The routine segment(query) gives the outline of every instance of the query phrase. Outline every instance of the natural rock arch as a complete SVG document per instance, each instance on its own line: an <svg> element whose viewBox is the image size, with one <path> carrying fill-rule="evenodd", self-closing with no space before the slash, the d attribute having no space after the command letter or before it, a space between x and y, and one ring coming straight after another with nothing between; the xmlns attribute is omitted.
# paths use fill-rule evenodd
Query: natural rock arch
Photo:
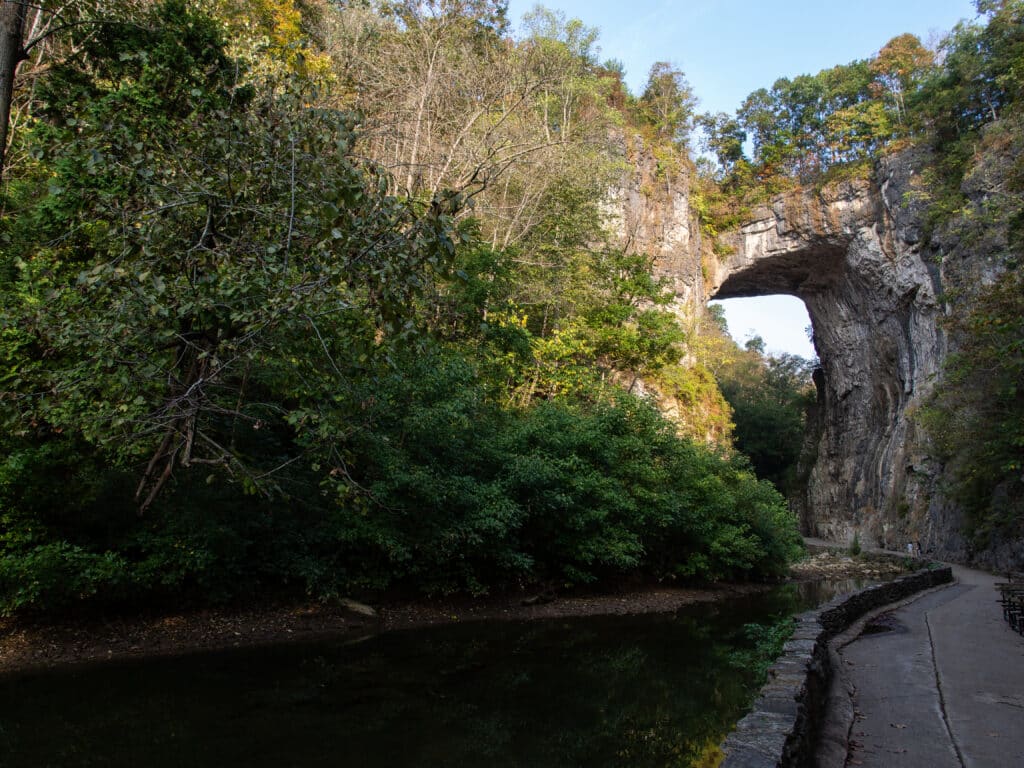
<svg viewBox="0 0 1024 768"><path fill-rule="evenodd" d="M706 275L705 297L718 299L783 294L800 297L808 308L820 363L818 414L805 447L808 466L806 495L798 501L806 533L846 542L858 531L862 540L900 546L907 542L949 536L948 526L933 524L942 507L930 497L935 471L911 415L927 394L942 359L944 339L937 323L940 313L938 272L921 252L917 213L908 201L913 172L909 163L894 162L880 175L887 180L879 187L865 180L843 182L818 191L804 191L783 196L755 212L753 219L724 238L732 255L715 263Z"/></svg>
<svg viewBox="0 0 1024 768"><path fill-rule="evenodd" d="M858 532L863 542L898 547L918 541L924 550L958 561L967 557L959 509L939 494L941 472L913 415L926 401L947 351L946 339L938 322L943 312L938 252L922 244L923 203L917 171L928 160L911 151L881 159L874 169L872 179L849 180L782 195L758 209L744 225L717 238L730 255L724 259L710 254L691 206L690 177L666 178L652 153L636 143L626 145L627 168L620 185L609 191L606 211L624 248L654 255L656 273L670 282L680 305L699 306L710 300L786 293L801 298L808 308L821 367L816 377L819 404L805 444L806 493L796 501L806 532L845 544Z"/></svg>

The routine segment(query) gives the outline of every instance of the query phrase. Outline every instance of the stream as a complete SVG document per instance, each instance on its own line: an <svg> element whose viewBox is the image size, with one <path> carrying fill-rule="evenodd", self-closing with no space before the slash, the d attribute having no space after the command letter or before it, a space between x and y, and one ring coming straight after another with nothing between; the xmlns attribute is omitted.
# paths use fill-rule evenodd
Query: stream
<svg viewBox="0 0 1024 768"><path fill-rule="evenodd" d="M430 767L543 768L626 766L637 768L702 765L750 703L760 685L758 645L778 622L858 585L854 582L818 582L783 585L761 595L687 607L673 614L562 619L522 622L478 622L381 634L358 642L320 642L102 664L0 678L0 765L9 768L244 766L378 768Z"/></svg>

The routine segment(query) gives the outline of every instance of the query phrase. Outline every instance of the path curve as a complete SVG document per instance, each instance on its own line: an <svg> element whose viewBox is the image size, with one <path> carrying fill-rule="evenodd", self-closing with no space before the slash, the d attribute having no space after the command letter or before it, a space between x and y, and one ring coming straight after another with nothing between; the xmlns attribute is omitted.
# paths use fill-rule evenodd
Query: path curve
<svg viewBox="0 0 1024 768"><path fill-rule="evenodd" d="M883 768L1009 768L1024 765L1024 637L1012 631L1003 619L994 584L1001 579L990 574L954 565L955 583L947 588L931 591L868 622L868 630L839 650L842 673L853 688L854 721L850 734L847 765Z"/></svg>

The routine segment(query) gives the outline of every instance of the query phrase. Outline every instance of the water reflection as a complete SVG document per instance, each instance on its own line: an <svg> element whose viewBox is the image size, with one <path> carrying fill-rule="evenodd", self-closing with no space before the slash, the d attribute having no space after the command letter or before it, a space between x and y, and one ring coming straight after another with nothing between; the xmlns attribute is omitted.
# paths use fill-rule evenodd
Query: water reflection
<svg viewBox="0 0 1024 768"><path fill-rule="evenodd" d="M818 606L840 595L852 593L881 580L886 580L893 578L891 574L881 579L852 578L810 581L792 583L779 588L783 590L791 590L796 593L793 598L794 602L807 606L808 608Z"/></svg>
<svg viewBox="0 0 1024 768"><path fill-rule="evenodd" d="M756 677L756 646L749 624L769 626L832 595L837 587L787 585L755 597L684 609L676 614L509 623L480 623L388 634L357 645L323 643L122 664L7 679L0 687L0 761L9 768L55 766L275 766L341 766L357 768L416 766L559 766L694 766L714 747L742 713L760 681Z"/></svg>

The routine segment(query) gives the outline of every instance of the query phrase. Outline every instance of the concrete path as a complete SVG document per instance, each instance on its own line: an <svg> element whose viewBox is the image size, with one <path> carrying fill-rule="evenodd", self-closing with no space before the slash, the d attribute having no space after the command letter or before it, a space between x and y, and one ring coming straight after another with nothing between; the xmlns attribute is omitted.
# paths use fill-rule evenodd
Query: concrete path
<svg viewBox="0 0 1024 768"><path fill-rule="evenodd" d="M953 566L956 583L918 598L867 623L868 631L840 650L841 665L848 680L853 685L855 718L851 731L847 765L886 768L1024 768L1024 638L1011 630L1003 619L994 582L1002 580L982 572Z"/></svg>

